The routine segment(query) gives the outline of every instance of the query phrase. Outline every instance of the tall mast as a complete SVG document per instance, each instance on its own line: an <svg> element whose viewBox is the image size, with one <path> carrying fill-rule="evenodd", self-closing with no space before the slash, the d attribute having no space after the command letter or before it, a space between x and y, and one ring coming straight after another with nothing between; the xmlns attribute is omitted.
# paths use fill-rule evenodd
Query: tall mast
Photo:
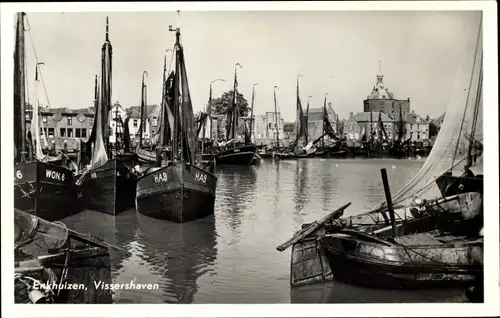
<svg viewBox="0 0 500 318"><path fill-rule="evenodd" d="M237 73L237 66L242 67L239 62L235 64L234 79L233 96L232 109L233 113L232 120L232 133L231 138L235 140L236 134L236 130L238 123L239 111L237 105L237 94L238 90Z"/></svg>
<svg viewBox="0 0 500 318"><path fill-rule="evenodd" d="M324 147L324 143L325 127L325 118L327 115L327 107L326 109L327 97L328 93L325 93L324 104L323 109L323 113L322 128L322 134L321 139L322 147Z"/></svg>
<svg viewBox="0 0 500 318"><path fill-rule="evenodd" d="M16 150L16 163L26 162L28 159L26 140L26 93L25 86L26 82L25 73L25 49L24 26L24 16L27 15L23 12L17 13L16 40L16 44L14 56L14 113L15 121L14 128L15 130L14 139Z"/></svg>
<svg viewBox="0 0 500 318"><path fill-rule="evenodd" d="M279 120L277 110L277 106L276 91L277 87L279 90L279 87L278 86L274 86L274 102L275 116L275 120L276 138L276 148L279 149L279 128L278 124Z"/></svg>
<svg viewBox="0 0 500 318"><path fill-rule="evenodd" d="M306 112L305 121L305 139L306 145L308 142L308 135L309 131L308 127L309 121L309 114L310 100L312 97L313 96L308 96Z"/></svg>
<svg viewBox="0 0 500 318"><path fill-rule="evenodd" d="M255 86L259 84L258 83L254 83L253 86L252 94L251 107L250 124L250 138L252 138L254 121L254 106L255 90ZM255 143L255 139L254 137L254 141Z"/></svg>
<svg viewBox="0 0 500 318"><path fill-rule="evenodd" d="M102 110L101 108L102 113L103 123L102 121L104 142L106 146L106 150L109 156L111 156L109 144L110 129L109 128L109 113L112 107L111 103L112 89L111 85L112 81L112 48L111 43L109 39L109 19L110 18L106 17L106 24L105 41L102 47L101 72L102 72L101 81L101 87L100 92L102 103L101 102Z"/></svg>
<svg viewBox="0 0 500 318"><path fill-rule="evenodd" d="M296 142L297 142L299 138L300 138L303 132L303 127L302 118L301 114L302 110L299 92L299 78L303 75L299 75L297 76L296 85L296 129L297 135Z"/></svg>
<svg viewBox="0 0 500 318"><path fill-rule="evenodd" d="M94 106L97 111L98 97L98 76L96 73L95 77L95 81L94 86L95 86L94 91Z"/></svg>
<svg viewBox="0 0 500 318"><path fill-rule="evenodd" d="M182 130L181 126L182 124L182 112L181 108L179 104L181 95L179 91L180 85L180 63L179 65L180 57L180 27L172 28L172 26L169 26L169 31L175 32L176 36L175 48L176 62L174 80L174 85L173 83L174 91L174 115L173 113L174 118L173 141L172 148L173 158L183 159L183 153ZM179 10L178 12L178 19L179 17ZM181 157L179 158L179 153Z"/></svg>
<svg viewBox="0 0 500 318"><path fill-rule="evenodd" d="M146 123L144 119L146 110L147 102L147 87L144 80L145 78L143 77L148 76L148 75L147 71L144 71L142 75L141 97L140 121L139 134L139 146L142 146L143 140L143 133L145 130Z"/></svg>

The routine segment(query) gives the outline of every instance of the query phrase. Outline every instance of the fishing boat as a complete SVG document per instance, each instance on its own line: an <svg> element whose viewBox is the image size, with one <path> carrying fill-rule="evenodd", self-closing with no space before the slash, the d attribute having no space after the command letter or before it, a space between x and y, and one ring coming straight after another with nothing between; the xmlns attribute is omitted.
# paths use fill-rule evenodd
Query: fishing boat
<svg viewBox="0 0 500 318"><path fill-rule="evenodd" d="M177 34L174 49L176 56L176 67L167 80L167 90L162 102L162 124L161 129L169 132L171 138L163 138L163 132L160 137L165 145L170 143L172 151L169 158L167 153L158 167L151 169L138 179L136 191L136 210L142 214L159 219L180 223L191 221L213 214L214 208L217 179L214 174L206 170L206 166L202 162L201 158L197 158L197 134L189 88L183 47L180 42L180 28L169 28Z"/></svg>
<svg viewBox="0 0 500 318"><path fill-rule="evenodd" d="M102 47L102 58L101 63L102 67L101 84L97 89L97 102L94 123L90 137L83 145L87 152L91 150L91 158L90 167L76 182L79 187L79 195L82 199L84 207L101 212L114 215L134 206L135 190L138 177L131 171L134 165L134 155L127 153L120 153L119 142L113 147L110 143L109 115L111 108L111 91L112 47L109 38L109 22L106 18L106 34L105 41Z"/></svg>
<svg viewBox="0 0 500 318"><path fill-rule="evenodd" d="M275 157L279 159L285 159L304 158L313 157L317 149L312 142L308 142L307 139L308 132L307 129L306 118L303 111L300 98L299 80L300 74L297 78L296 107L296 116L297 114L296 123L296 138L284 152L279 152L275 154Z"/></svg>
<svg viewBox="0 0 500 318"><path fill-rule="evenodd" d="M241 129L243 130L244 142L237 142L237 133L239 122L239 111L237 105L238 86L237 75L237 67L243 67L237 62L235 66L234 79L233 96L231 108L227 111L226 134L228 141L223 144L220 151L213 155L207 154L204 157L205 160L210 160L210 158L216 158L216 165L237 165L250 166L254 161L255 155L257 151L257 146L251 142L250 136L248 131L246 121Z"/></svg>
<svg viewBox="0 0 500 318"><path fill-rule="evenodd" d="M292 265L291 282L292 286L334 279L380 288L433 287L442 285L453 286L469 286L481 279L483 271L482 253L483 249L483 239L480 231L483 225L482 195L483 190L482 141L482 49L479 33L468 91L457 93L457 100L448 108L445 120L429 156L421 169L408 184L392 197L384 168L382 174L386 199L379 207L369 212L345 218L340 218L347 206L343 207L321 220L306 225L288 241L277 248L281 251L292 245ZM445 192L441 181L444 177L450 181L447 188L454 191Z"/></svg>
<svg viewBox="0 0 500 318"><path fill-rule="evenodd" d="M63 223L58 221L50 222L15 208L14 221L14 233L15 237L14 256L15 263L14 270L14 303L112 303L111 290L96 287L95 282L103 285L111 283L111 273L109 257L109 245L104 241L68 229Z"/></svg>
<svg viewBox="0 0 500 318"><path fill-rule="evenodd" d="M170 148L166 149L162 149L159 145L163 139L159 136L166 131L162 130L159 130L154 134L150 140L149 145L145 145L143 137L146 127L147 88L143 77L148 75L147 71L143 71L141 93L140 123L139 132L140 139L135 151L140 163L153 165L160 161L159 157L162 151L171 150ZM166 76L167 72L166 65L166 56L164 57L163 76L162 100L163 99L167 81ZM160 111L160 118L163 118L163 107ZM170 78L169 81L173 79Z"/></svg>
<svg viewBox="0 0 500 318"><path fill-rule="evenodd" d="M16 39L14 57L14 141L15 148L14 167L14 206L19 209L50 221L56 221L76 212L78 207L75 203L76 199L76 191L74 184L72 171L58 163L59 159L44 155L41 148L40 131L38 127L38 103L35 99L32 122L32 134L27 133L26 116L26 85L25 63L26 59L25 46L25 22L26 14L22 12L17 14L16 33ZM34 145L28 135L33 136L36 141ZM37 60L37 71L39 62Z"/></svg>

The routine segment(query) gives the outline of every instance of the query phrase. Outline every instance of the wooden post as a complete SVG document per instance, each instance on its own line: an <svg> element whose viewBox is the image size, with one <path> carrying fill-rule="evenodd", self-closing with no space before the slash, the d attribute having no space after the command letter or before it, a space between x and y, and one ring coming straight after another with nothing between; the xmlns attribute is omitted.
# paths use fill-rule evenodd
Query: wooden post
<svg viewBox="0 0 500 318"><path fill-rule="evenodd" d="M393 207L392 201L392 197L390 191L387 174L387 172L385 168L381 168L381 172L383 183L384 190L386 198L387 206L389 213L392 227L393 237L397 236L396 235L396 234L395 213Z"/></svg>

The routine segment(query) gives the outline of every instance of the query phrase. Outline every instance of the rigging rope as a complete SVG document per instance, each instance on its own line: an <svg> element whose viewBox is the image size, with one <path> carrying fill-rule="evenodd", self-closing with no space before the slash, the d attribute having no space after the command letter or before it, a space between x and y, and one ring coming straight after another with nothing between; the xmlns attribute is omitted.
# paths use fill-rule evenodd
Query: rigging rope
<svg viewBox="0 0 500 318"><path fill-rule="evenodd" d="M33 49L34 56L38 67L38 65L39 61L34 42L31 32L31 26L29 22L29 20L27 16L25 16L26 20L26 23L28 27L28 29L25 29L29 36L31 45ZM50 110L51 108L47 90L43 76L41 72L39 72L40 80L41 78L42 85L44 89L47 100L47 104Z"/></svg>
<svg viewBox="0 0 500 318"><path fill-rule="evenodd" d="M470 92L472 85L474 74L474 73L476 66L476 61L479 48L480 38L481 38L482 22L482 16L481 16L479 28L477 37L475 53L474 54L473 65L468 89L466 102L461 124L458 136L458 140L461 136L466 114L467 114L467 110L469 103ZM457 141L457 143L453 157L452 165L454 163L458 150L459 144Z"/></svg>

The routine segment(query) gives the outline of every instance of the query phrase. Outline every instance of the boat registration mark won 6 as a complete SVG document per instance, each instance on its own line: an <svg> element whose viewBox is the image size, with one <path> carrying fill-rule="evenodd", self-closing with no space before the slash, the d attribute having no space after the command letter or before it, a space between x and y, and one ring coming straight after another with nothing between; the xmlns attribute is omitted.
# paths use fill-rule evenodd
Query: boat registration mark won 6
<svg viewBox="0 0 500 318"><path fill-rule="evenodd" d="M156 174L153 176L154 180L155 183L166 182L167 180L167 173L165 172L161 172L163 173Z"/></svg>

